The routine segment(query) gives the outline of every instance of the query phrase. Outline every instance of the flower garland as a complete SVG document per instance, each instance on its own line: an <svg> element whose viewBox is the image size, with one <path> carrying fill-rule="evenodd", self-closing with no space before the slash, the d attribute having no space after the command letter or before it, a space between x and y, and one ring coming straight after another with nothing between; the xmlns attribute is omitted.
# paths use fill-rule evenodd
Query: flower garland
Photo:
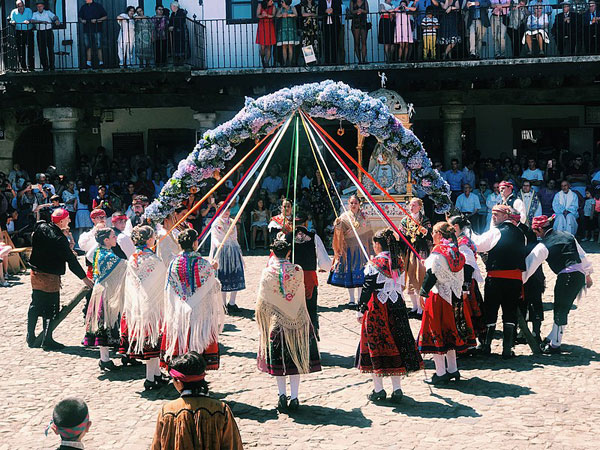
<svg viewBox="0 0 600 450"><path fill-rule="evenodd" d="M438 171L434 169L421 143L411 131L404 128L399 120L390 112L382 99L376 99L343 83L327 80L319 83L311 83L284 89L257 99L247 98L243 109L232 119L205 133L189 156L180 162L171 179L166 183L157 199L145 209L144 217L156 222L161 221L173 211L178 203L188 198L190 190L197 187L202 181L212 177L219 171L225 168L225 162L233 158L236 152L235 147L248 139L257 139L273 130L294 111L301 108L312 117L338 121L345 120L355 125L364 136L375 136L381 145L393 152L404 166L410 170L416 183L434 202L436 212L440 214L450 211L450 188Z"/></svg>

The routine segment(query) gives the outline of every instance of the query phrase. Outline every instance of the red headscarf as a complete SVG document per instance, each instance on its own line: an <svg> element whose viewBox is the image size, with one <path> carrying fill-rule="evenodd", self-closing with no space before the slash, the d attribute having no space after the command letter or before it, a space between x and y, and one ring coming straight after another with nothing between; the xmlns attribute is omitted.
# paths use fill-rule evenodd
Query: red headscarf
<svg viewBox="0 0 600 450"><path fill-rule="evenodd" d="M66 209L60 208L58 208L52 213L51 218L52 222L56 224L69 217L69 213Z"/></svg>

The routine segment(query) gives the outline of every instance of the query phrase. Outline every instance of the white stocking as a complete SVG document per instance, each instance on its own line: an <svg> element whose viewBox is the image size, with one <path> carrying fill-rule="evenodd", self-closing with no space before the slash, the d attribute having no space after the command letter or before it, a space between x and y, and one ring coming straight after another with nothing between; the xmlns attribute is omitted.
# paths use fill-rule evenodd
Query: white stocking
<svg viewBox="0 0 600 450"><path fill-rule="evenodd" d="M559 327L557 324L553 323L553 325L552 329L550 333L547 337L546 339L550 341L550 342L555 341L558 339L558 331Z"/></svg>
<svg viewBox="0 0 600 450"><path fill-rule="evenodd" d="M286 395L286 377L284 376L277 376L275 377L277 382L278 390L279 395Z"/></svg>
<svg viewBox="0 0 600 450"><path fill-rule="evenodd" d="M557 331L556 338L552 339L550 343L552 347L560 347L562 340L564 332L566 326L558 326L557 324Z"/></svg>
<svg viewBox="0 0 600 450"><path fill-rule="evenodd" d="M349 288L348 291L350 299L349 302L350 304L354 304L356 303L354 293L354 288Z"/></svg>
<svg viewBox="0 0 600 450"><path fill-rule="evenodd" d="M296 399L298 396L300 380L300 376L301 375L297 374L295 375L291 375L289 376L290 380L290 399Z"/></svg>
<svg viewBox="0 0 600 450"><path fill-rule="evenodd" d="M436 374L439 376L444 376L446 372L445 359L445 355L434 354L433 359L435 364Z"/></svg>
<svg viewBox="0 0 600 450"><path fill-rule="evenodd" d="M360 298L362 293L362 287L358 287L357 290L357 302Z"/></svg>
<svg viewBox="0 0 600 450"><path fill-rule="evenodd" d="M419 310L420 308L418 300L418 295L414 294L408 294L408 296L410 299L412 303L412 311L414 312Z"/></svg>
<svg viewBox="0 0 600 450"><path fill-rule="evenodd" d="M401 377L399 376L391 376L392 388L394 392L401 389Z"/></svg>
<svg viewBox="0 0 600 450"><path fill-rule="evenodd" d="M146 379L150 381L154 382L154 378L156 374L157 370L159 366L159 358L152 358L146 361Z"/></svg>
<svg viewBox="0 0 600 450"><path fill-rule="evenodd" d="M222 292L221 295L222 293L222 298L224 306L225 305L227 305L227 292Z"/></svg>
<svg viewBox="0 0 600 450"><path fill-rule="evenodd" d="M447 371L450 373L454 373L458 370L457 366L457 362L456 351L454 350L449 350L446 354L445 356L447 364Z"/></svg>
<svg viewBox="0 0 600 450"><path fill-rule="evenodd" d="M236 302L237 291L235 291L230 293L230 296L228 304L233 306L234 304L235 306Z"/></svg>
<svg viewBox="0 0 600 450"><path fill-rule="evenodd" d="M383 390L383 382L382 377L379 376L375 374L372 374L373 381L374 385L374 390L375 392L379 392Z"/></svg>
<svg viewBox="0 0 600 450"><path fill-rule="evenodd" d="M106 362L110 361L109 351L109 347L104 346L100 346L99 348L100 352L100 359L102 362Z"/></svg>

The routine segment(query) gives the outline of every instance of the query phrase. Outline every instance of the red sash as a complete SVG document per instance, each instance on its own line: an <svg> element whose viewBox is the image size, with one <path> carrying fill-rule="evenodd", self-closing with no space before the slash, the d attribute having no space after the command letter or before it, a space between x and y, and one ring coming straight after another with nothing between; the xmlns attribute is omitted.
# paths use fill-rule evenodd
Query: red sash
<svg viewBox="0 0 600 450"><path fill-rule="evenodd" d="M522 271L518 269L512 269L510 270L494 270L487 272L487 276L491 278L513 279L522 281Z"/></svg>

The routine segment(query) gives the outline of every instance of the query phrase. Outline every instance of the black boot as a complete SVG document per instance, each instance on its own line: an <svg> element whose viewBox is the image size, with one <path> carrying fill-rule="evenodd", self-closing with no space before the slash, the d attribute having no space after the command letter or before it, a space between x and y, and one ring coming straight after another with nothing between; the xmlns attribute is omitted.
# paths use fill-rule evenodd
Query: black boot
<svg viewBox="0 0 600 450"><path fill-rule="evenodd" d="M538 344L541 345L542 341L541 334L541 320L534 320L532 323L532 333Z"/></svg>
<svg viewBox="0 0 600 450"><path fill-rule="evenodd" d="M494 325L490 325L492 326L487 326L485 334L483 343L478 347L479 352L484 355L490 355L491 351L491 346L493 339L495 331L496 326Z"/></svg>
<svg viewBox="0 0 600 450"><path fill-rule="evenodd" d="M503 324L503 346L502 359L509 359L515 356L514 352L512 350L514 343L514 336L515 324Z"/></svg>
<svg viewBox="0 0 600 450"><path fill-rule="evenodd" d="M52 333L52 329L50 324L52 319L44 318L43 321L43 333L44 337L42 343L42 348L45 350L60 350L65 348L65 346L53 340Z"/></svg>
<svg viewBox="0 0 600 450"><path fill-rule="evenodd" d="M26 336L27 345L31 348L39 347L39 345L36 345L36 341L35 330L38 318L37 313L30 308L28 312L27 331L27 338Z"/></svg>

